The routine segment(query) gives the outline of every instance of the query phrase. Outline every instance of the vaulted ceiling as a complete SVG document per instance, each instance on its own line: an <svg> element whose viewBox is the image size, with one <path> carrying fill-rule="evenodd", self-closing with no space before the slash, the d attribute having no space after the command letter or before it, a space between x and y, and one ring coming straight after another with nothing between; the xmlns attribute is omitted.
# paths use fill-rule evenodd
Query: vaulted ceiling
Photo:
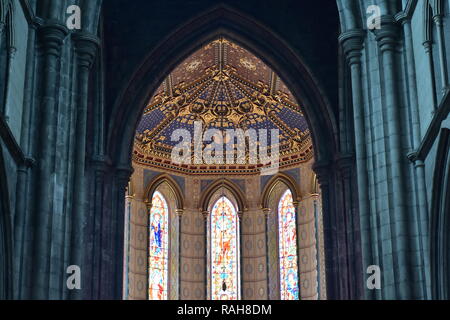
<svg viewBox="0 0 450 320"><path fill-rule="evenodd" d="M178 66L165 80L152 98L144 112L142 119L137 129L134 154L134 160L140 163L186 173L198 173L209 174L214 173L249 174L258 173L261 166L256 164L219 166L213 165L177 165L171 161L172 148L180 142L171 140L174 131L181 128L187 129L193 137L195 121L201 123L203 130L210 129L226 130L231 129L256 129L279 129L281 159L280 166L291 166L310 159L312 155L312 144L309 130L301 108L285 84L266 64L247 50L224 38L220 38L203 47Z"/></svg>
<svg viewBox="0 0 450 320"><path fill-rule="evenodd" d="M150 52L156 48L165 39L176 32L194 18L222 5L232 9L248 17L269 30L285 42L294 52L300 56L317 81L322 85L322 92L328 99L336 115L338 111L338 51L339 17L336 2L328 0L303 1L295 0L262 1L258 0L191 0L187 1L171 0L158 1L138 0L109 0L103 2L103 19L102 35L105 45L106 86L105 90L106 108L105 113L107 117L116 115L111 110L120 100L122 91ZM211 27L219 27L222 22Z"/></svg>

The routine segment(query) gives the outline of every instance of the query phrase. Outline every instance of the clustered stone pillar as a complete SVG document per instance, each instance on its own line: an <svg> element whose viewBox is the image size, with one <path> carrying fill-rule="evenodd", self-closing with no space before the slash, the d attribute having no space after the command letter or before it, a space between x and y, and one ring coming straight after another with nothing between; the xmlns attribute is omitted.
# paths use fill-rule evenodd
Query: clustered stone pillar
<svg viewBox="0 0 450 320"><path fill-rule="evenodd" d="M11 84L12 84L10 80L12 75L13 69L12 71L13 63L15 58L16 52L17 51L15 47L9 47L8 50L7 73L6 77L7 81L6 86L6 91L5 89L6 94L4 115L5 120L9 123L10 121L10 115L11 109L10 111L11 106L10 99L12 94L11 91Z"/></svg>
<svg viewBox="0 0 450 320"><path fill-rule="evenodd" d="M433 47L433 43L431 39L426 39L423 43L424 48L428 63L428 71L430 75L432 95L433 112L437 109L438 102L437 104L437 98L436 91L437 93L435 74L434 68Z"/></svg>
<svg viewBox="0 0 450 320"><path fill-rule="evenodd" d="M84 33L74 33L73 38L75 45L75 50L77 59L77 76L78 80L77 84L78 92L77 106L76 129L75 134L76 138L74 180L74 204L72 218L72 246L71 263L75 265L83 266L83 251L86 242L85 236L88 220L86 197L86 183L85 179L86 167L86 146L88 92L89 76L90 71L97 52L98 45L98 41L96 37L92 35ZM72 291L74 296L80 295L80 291Z"/></svg>
<svg viewBox="0 0 450 320"><path fill-rule="evenodd" d="M346 57L350 68L352 89L355 136L356 166L357 176L359 214L360 220L362 239L362 244L363 266L369 266L377 263L377 254L373 252L371 242L375 241L371 231L371 220L369 202L369 182L366 164L367 156L367 149L365 115L363 97L362 74L362 63L361 59L365 32L359 29L353 29L342 34L339 39L343 46ZM366 298L370 298L375 292L370 292L366 291ZM348 182L344 175L344 183L348 193Z"/></svg>
<svg viewBox="0 0 450 320"><path fill-rule="evenodd" d="M416 195L416 215L418 222L419 239L422 253L422 263L429 266L428 241L428 220L429 222L428 212L427 189L425 181L425 166L423 161L417 157L415 151L420 147L421 141L421 127L419 114L419 104L418 99L415 67L415 63L411 25L411 18L403 13L396 17L401 23L403 27L404 37L404 41L406 60L409 91L409 101L411 105L411 117L412 121L413 141L412 147L414 151L408 156L414 165L415 172L415 176L417 180L415 191ZM423 276L427 283L430 283L429 274L423 270ZM428 290L424 289L424 298L429 296Z"/></svg>
<svg viewBox="0 0 450 320"><path fill-rule="evenodd" d="M5 23L2 21L0 21L0 45L1 47L3 33L5 29Z"/></svg>
<svg viewBox="0 0 450 320"><path fill-rule="evenodd" d="M442 89L442 93L444 96L448 89L448 78L447 61L445 45L444 29L443 18L443 14L438 12L433 18L436 25L437 31L437 35L439 50L439 58L441 75Z"/></svg>
<svg viewBox="0 0 450 320"><path fill-rule="evenodd" d="M51 251L50 253L52 209L53 191L52 179L54 172L56 129L56 99L58 75L58 66L62 44L68 33L67 28L57 22L50 21L39 30L44 48L43 93L41 100L40 112L41 118L40 129L41 127L39 148L40 152L40 160L38 164L39 185L37 187L37 205L34 219L36 226L35 230L34 261L34 267L32 289L32 298L39 299L47 299L49 295L48 285L49 286Z"/></svg>
<svg viewBox="0 0 450 320"><path fill-rule="evenodd" d="M419 289L423 283L422 274L419 262L419 271L408 266L416 265L420 260L420 254L417 242L411 235L417 234L417 227L416 220L407 210L405 201L406 195L405 176L402 170L407 159L402 146L402 142L400 114L400 109L396 63L396 47L398 43L399 27L392 16L381 16L381 29L375 31L376 39L381 53L384 86L385 90L385 100L386 112L384 120L387 125L388 133L387 141L389 145L390 177L392 188L392 200L393 206L389 218L385 219L390 222L391 228L381 235L390 240L390 246L384 248L387 254L391 253L392 259L392 264L385 264L384 269L391 265L393 269L393 279L386 279L385 287L390 285L393 296L403 299L420 298L423 294Z"/></svg>

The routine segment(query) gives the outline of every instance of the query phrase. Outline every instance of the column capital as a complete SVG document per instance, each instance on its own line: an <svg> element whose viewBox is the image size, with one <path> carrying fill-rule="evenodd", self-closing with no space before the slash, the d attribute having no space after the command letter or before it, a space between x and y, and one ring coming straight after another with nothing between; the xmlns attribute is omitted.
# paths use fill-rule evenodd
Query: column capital
<svg viewBox="0 0 450 320"><path fill-rule="evenodd" d="M381 18L381 28L373 30L374 34L375 34L378 45L382 52L394 50L398 42L399 37L400 33L400 27L393 15L383 15Z"/></svg>
<svg viewBox="0 0 450 320"><path fill-rule="evenodd" d="M361 63L361 50L363 49L363 45L366 32L361 29L354 29L346 31L339 36L339 41L341 44L349 64L350 65L357 63Z"/></svg>
<svg viewBox="0 0 450 320"><path fill-rule="evenodd" d="M329 184L330 170L330 164L328 163L315 163L313 167L313 171L316 173L318 181L321 186L324 186Z"/></svg>
<svg viewBox="0 0 450 320"><path fill-rule="evenodd" d="M205 221L206 221L209 215L209 211L202 211L202 215Z"/></svg>
<svg viewBox="0 0 450 320"><path fill-rule="evenodd" d="M149 215L152 207L152 202L148 201L150 200L145 200L144 202L146 206L148 213Z"/></svg>
<svg viewBox="0 0 450 320"><path fill-rule="evenodd" d="M108 168L111 164L109 158L103 155L96 155L92 157L91 162L92 165L96 171L106 172Z"/></svg>
<svg viewBox="0 0 450 320"><path fill-rule="evenodd" d="M430 53L433 45L433 41L430 39L431 40L427 40L423 42L423 47L424 45L425 51L426 53Z"/></svg>
<svg viewBox="0 0 450 320"><path fill-rule="evenodd" d="M178 217L179 217L183 216L184 210L185 209L176 209L175 212Z"/></svg>
<svg viewBox="0 0 450 320"><path fill-rule="evenodd" d="M433 20L436 25L440 27L441 26L443 25L443 15L442 13L438 13L433 16Z"/></svg>
<svg viewBox="0 0 450 320"><path fill-rule="evenodd" d="M67 27L57 21L49 21L44 25L39 28L39 32L41 40L48 55L53 55L59 57L62 51L60 50L64 40L69 33Z"/></svg>
<svg viewBox="0 0 450 320"><path fill-rule="evenodd" d="M124 167L125 168L117 168L115 174L115 175L117 178L120 186L125 190L132 174L133 173L133 169Z"/></svg>
<svg viewBox="0 0 450 320"><path fill-rule="evenodd" d="M5 28L5 23L2 21L0 21L0 35L1 35Z"/></svg>
<svg viewBox="0 0 450 320"><path fill-rule="evenodd" d="M271 211L271 209L269 208L263 208L262 210L263 214L267 217L270 215Z"/></svg>
<svg viewBox="0 0 450 320"><path fill-rule="evenodd" d="M402 11L394 16L396 22L400 23L403 27L406 24L411 22L411 16L409 15L404 11Z"/></svg>
<svg viewBox="0 0 450 320"><path fill-rule="evenodd" d="M344 178L348 178L351 174L352 169L355 163L355 158L353 154L346 154L344 155L339 155L339 156L336 160L336 164L337 166Z"/></svg>
<svg viewBox="0 0 450 320"><path fill-rule="evenodd" d="M91 68L97 54L98 50L100 46L100 42L98 38L94 35L89 33L80 32L72 33L72 38L74 42L75 46L75 51L78 56L78 62L81 67Z"/></svg>

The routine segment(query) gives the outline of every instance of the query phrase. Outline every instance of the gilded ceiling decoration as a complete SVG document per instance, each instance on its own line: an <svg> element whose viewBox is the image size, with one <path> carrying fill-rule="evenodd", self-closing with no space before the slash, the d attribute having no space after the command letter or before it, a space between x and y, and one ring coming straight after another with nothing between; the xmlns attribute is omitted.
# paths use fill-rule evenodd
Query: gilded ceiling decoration
<svg viewBox="0 0 450 320"><path fill-rule="evenodd" d="M243 48L225 39L221 38L208 44L195 53L172 72L153 96L145 111L137 130L133 157L135 162L184 173L217 174L257 174L263 165L253 163L226 165L187 164L179 165L171 161L172 150L180 141L171 141L172 133L176 130L182 128L194 134L194 123L201 123L203 130L212 129L226 130L231 129L254 130L267 129L279 129L280 167L292 166L312 158L312 144L309 130L301 109L291 93L277 75L259 59Z"/></svg>

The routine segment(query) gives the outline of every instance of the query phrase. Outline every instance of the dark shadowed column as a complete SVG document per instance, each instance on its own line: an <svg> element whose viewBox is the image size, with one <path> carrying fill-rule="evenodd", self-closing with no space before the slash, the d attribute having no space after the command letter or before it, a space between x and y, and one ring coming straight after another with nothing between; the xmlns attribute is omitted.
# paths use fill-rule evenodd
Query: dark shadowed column
<svg viewBox="0 0 450 320"><path fill-rule="evenodd" d="M353 29L342 34L339 39L342 44L350 67L351 75L354 120L355 136L356 164L359 206L359 215L361 228L362 244L363 265L367 267L374 264L371 242L370 210L369 205L368 186L369 188L367 168L366 163L367 159L365 119L361 72L361 51L363 48L363 42L365 35L364 31L357 29ZM366 298L372 298L372 292L366 290Z"/></svg>
<svg viewBox="0 0 450 320"><path fill-rule="evenodd" d="M54 21L50 21L39 30L44 50L44 68L42 78L43 92L40 109L41 120L40 129L40 141L38 170L37 205L34 220L36 232L34 250L34 258L32 292L32 298L37 299L44 299L48 298L48 291L50 270L51 219L52 215L53 189L54 163L56 136L56 98L58 77L59 73L58 70L61 47L68 32L65 26Z"/></svg>
<svg viewBox="0 0 450 320"><path fill-rule="evenodd" d="M71 264L80 266L82 273L84 268L83 257L83 251L86 247L84 235L86 230L88 219L88 212L86 202L86 191L87 187L85 182L86 156L87 113L89 80L89 74L98 49L98 41L96 37L90 34L84 33L73 33L73 39L75 43L75 47L77 66L78 91L76 129L76 145L74 173L74 205L72 217L72 231ZM71 293L72 298L81 298L81 291L74 289Z"/></svg>

